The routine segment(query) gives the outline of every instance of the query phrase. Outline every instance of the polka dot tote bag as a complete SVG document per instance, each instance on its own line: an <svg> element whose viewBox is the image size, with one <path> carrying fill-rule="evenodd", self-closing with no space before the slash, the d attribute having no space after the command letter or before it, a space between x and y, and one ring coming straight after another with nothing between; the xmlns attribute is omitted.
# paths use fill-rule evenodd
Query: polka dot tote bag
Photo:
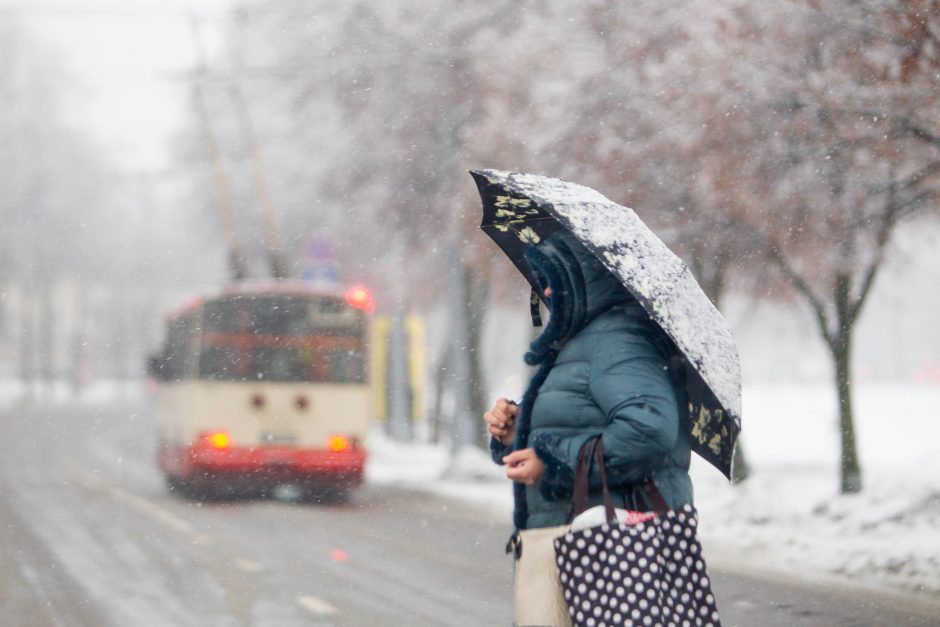
<svg viewBox="0 0 940 627"><path fill-rule="evenodd" d="M693 506L687 505L671 511L653 482L647 482L639 488L657 512L655 517L636 524L616 520L604 472L602 446L598 440L594 450L604 488L604 503L608 522L578 531L571 531L555 539L554 544L560 580L573 624L577 626L721 626L718 610L697 537L697 515ZM573 510L577 515L587 508L587 464L579 464L576 480Z"/></svg>

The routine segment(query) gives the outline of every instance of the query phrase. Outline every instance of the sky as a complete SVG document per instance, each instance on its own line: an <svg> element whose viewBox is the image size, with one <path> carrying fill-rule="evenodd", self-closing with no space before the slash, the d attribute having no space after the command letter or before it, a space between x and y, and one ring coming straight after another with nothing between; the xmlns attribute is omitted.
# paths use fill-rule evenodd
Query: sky
<svg viewBox="0 0 940 627"><path fill-rule="evenodd" d="M228 0L202 0L198 2L131 0L80 0L48 2L41 0L0 0L0 18L14 20L45 49L55 51L44 73L49 79L62 82L62 93L69 123L87 130L98 140L115 168L136 171L160 170L170 165L172 134L191 113L188 102L190 75L198 59L191 16L197 16L205 38L210 68L232 2Z"/></svg>

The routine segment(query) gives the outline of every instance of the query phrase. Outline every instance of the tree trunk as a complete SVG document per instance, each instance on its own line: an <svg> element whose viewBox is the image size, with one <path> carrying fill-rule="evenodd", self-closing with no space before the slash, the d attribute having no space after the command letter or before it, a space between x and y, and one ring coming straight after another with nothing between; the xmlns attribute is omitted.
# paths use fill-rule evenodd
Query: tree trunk
<svg viewBox="0 0 940 627"><path fill-rule="evenodd" d="M716 308L720 310L721 298L724 292L726 273L728 262L724 256L710 258L710 264L702 263L700 256L693 256L691 263L704 291ZM739 435L733 455L731 482L735 485L743 483L751 475L751 470L745 454L743 438Z"/></svg>
<svg viewBox="0 0 940 627"><path fill-rule="evenodd" d="M448 366L452 361L449 348L445 348L434 372L434 403L429 420L429 441L434 444L439 443L441 434L441 427L442 423L450 423L450 420L444 420L442 415L443 411L443 397L446 385L446 380L448 376Z"/></svg>
<svg viewBox="0 0 940 627"><path fill-rule="evenodd" d="M35 313L33 297L33 293L23 290L23 302L20 325L21 325L19 341L19 372L26 398L32 398L33 394L36 365L35 344Z"/></svg>
<svg viewBox="0 0 940 627"><path fill-rule="evenodd" d="M7 307L8 307L5 296L0 296L0 340L5 340L10 335L8 325L8 320L9 316ZM6 285L0 291L1 292L6 292Z"/></svg>
<svg viewBox="0 0 940 627"><path fill-rule="evenodd" d="M466 383L468 387L467 397L470 403L470 414L480 419L487 408L487 396L485 376L483 372L482 357L482 340L488 294L487 286L474 276L470 269L464 266L465 293L468 297L465 302L466 310L465 320L467 325L466 336L468 340L467 351L469 371ZM487 450L489 437L484 429L480 428L477 432L476 444Z"/></svg>
<svg viewBox="0 0 940 627"><path fill-rule="evenodd" d="M739 437L734 450L732 466L732 473L731 480L733 484L739 484L745 481L750 475L751 471L745 455L743 443Z"/></svg>
<svg viewBox="0 0 940 627"><path fill-rule="evenodd" d="M48 280L44 280L40 285L38 292L38 301L39 311L38 320L39 326L36 340L37 356L39 361L38 368L39 379L42 387L42 394L51 399L54 393L56 373L54 348L55 316L52 294L52 288Z"/></svg>
<svg viewBox="0 0 940 627"><path fill-rule="evenodd" d="M408 351L405 326L405 315L400 307L397 307L391 317L388 346L388 375L387 379L388 401L388 431L392 439L402 442L412 441L412 427L411 404L408 374Z"/></svg>
<svg viewBox="0 0 940 627"><path fill-rule="evenodd" d="M831 348L835 367L835 379L838 396L839 412L839 422L841 441L841 473L840 492L844 494L857 493L862 490L862 475L857 451L851 391L851 374L850 370L851 344L851 329L844 328Z"/></svg>
<svg viewBox="0 0 940 627"><path fill-rule="evenodd" d="M450 431L452 451L456 451L465 446L478 444L479 418L472 413L471 387L470 340L469 323L467 313L469 296L466 291L465 268L455 245L450 258L450 277L449 302L451 335L450 339L451 365L450 373L454 398L453 420Z"/></svg>

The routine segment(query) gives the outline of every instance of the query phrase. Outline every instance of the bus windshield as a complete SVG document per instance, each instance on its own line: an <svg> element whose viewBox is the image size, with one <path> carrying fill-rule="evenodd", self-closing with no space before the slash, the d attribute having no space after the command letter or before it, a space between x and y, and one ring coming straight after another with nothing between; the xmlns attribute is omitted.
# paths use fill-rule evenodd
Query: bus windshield
<svg viewBox="0 0 940 627"><path fill-rule="evenodd" d="M250 295L226 296L207 301L203 308L202 341L199 362L199 377L203 379L238 381L255 380L297 382L365 383L365 322L363 312L350 306L341 298L326 296L296 295Z"/></svg>

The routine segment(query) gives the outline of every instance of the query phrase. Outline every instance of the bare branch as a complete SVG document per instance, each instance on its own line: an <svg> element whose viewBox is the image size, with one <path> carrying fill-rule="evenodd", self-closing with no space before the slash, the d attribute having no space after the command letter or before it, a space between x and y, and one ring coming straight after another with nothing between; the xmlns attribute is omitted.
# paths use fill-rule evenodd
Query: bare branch
<svg viewBox="0 0 940 627"><path fill-rule="evenodd" d="M940 149L940 136L921 126L916 124L908 118L901 121L902 126L915 137L931 144Z"/></svg>
<svg viewBox="0 0 940 627"><path fill-rule="evenodd" d="M869 266L862 281L861 289L859 295L851 305L849 309L847 321L850 326L854 324L860 314L866 300L874 283L876 277L882 265L884 258L884 246L879 246L876 253L875 257Z"/></svg>
<svg viewBox="0 0 940 627"><path fill-rule="evenodd" d="M812 290L807 282L792 265L789 260L781 251L780 247L773 242L759 229L742 222L737 223L737 229L759 244L766 252L775 266L779 269L798 292L804 297L811 307L817 319L822 336L830 347L834 347L836 339L830 328L830 321L823 303L819 297Z"/></svg>
<svg viewBox="0 0 940 627"><path fill-rule="evenodd" d="M875 253L865 274L858 297L848 306L847 319L847 324L852 327L858 318L884 260L884 253L899 217L900 207L896 201L896 197L899 185L895 184L889 189L882 214L883 219L879 226L875 241Z"/></svg>
<svg viewBox="0 0 940 627"><path fill-rule="evenodd" d="M928 200L940 198L940 188L931 188L922 191L911 198L897 205L897 219L906 218L914 214L919 210L930 207Z"/></svg>
<svg viewBox="0 0 940 627"><path fill-rule="evenodd" d="M900 182L892 180L872 186L869 191L873 194L877 194L886 193L893 189L907 190L915 187L925 180L940 171L940 159L939 159L928 164L913 174L904 181Z"/></svg>

